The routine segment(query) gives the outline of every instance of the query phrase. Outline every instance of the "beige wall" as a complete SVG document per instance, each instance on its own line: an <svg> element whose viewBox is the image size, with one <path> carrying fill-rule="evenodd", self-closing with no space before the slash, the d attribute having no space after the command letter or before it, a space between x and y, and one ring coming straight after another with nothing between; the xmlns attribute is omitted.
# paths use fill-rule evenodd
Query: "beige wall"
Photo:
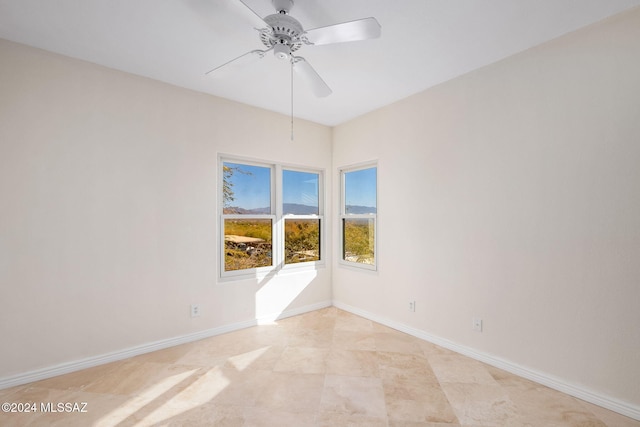
<svg viewBox="0 0 640 427"><path fill-rule="evenodd" d="M241 281L218 283L217 164L218 152L331 170L331 128L296 120L296 141L291 143L288 117L0 40L0 337L0 379L15 375L270 315L331 302L330 259L326 267L312 272ZM189 309L191 303L200 304L202 316L191 319Z"/></svg>
<svg viewBox="0 0 640 427"><path fill-rule="evenodd" d="M335 128L333 142L334 168L372 158L379 160L378 242L379 272L375 275L334 266L334 301L463 347L627 405L640 414L640 168L640 10L635 10L471 73ZM472 331L472 317L484 319L484 332ZM410 300L416 300L416 313L407 310ZM338 185L334 182L334 203L338 202Z"/></svg>

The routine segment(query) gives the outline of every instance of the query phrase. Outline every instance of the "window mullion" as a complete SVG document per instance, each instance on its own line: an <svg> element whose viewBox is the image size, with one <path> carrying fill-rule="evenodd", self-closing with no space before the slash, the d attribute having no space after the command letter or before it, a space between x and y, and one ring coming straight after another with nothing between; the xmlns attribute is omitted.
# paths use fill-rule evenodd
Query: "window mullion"
<svg viewBox="0 0 640 427"><path fill-rule="evenodd" d="M283 193L282 186L283 182L282 173L282 167L279 165L274 165L274 171L275 177L274 179L275 191L273 192L274 198L273 202L275 207L274 214L275 212L275 218L274 237L278 237L274 241L273 251L274 249L274 264L277 269L281 269L284 264L284 231L283 208Z"/></svg>

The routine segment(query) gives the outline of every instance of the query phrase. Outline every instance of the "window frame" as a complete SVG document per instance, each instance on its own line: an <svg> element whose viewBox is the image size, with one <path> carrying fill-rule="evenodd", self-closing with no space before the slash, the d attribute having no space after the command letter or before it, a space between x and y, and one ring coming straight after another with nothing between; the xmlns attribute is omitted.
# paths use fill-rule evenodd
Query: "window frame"
<svg viewBox="0 0 640 427"><path fill-rule="evenodd" d="M219 271L218 278L222 280L229 279L244 279L254 277L259 277L283 271L316 269L326 264L326 237L324 213L325 205L325 173L324 169L278 163L262 160L249 159L237 156L220 154L218 158L218 229L220 254L219 259ZM272 219L272 265L268 266L226 271L225 259L226 255L225 240L225 219ZM271 210L270 214L224 214L224 172L223 168L225 163L230 163L270 168L270 198ZM309 215L283 214L284 195L283 184L284 170L291 171L309 173L318 175L318 215ZM310 219L319 220L319 234L319 260L285 264L285 223L286 219Z"/></svg>
<svg viewBox="0 0 640 427"><path fill-rule="evenodd" d="M339 221L338 231L339 235L339 256L338 261L339 265L365 270L374 271L378 271L378 223L377 219L378 205L378 163L374 161L355 165L339 168L340 190ZM346 174L359 171L375 168L375 181L376 213L358 214L346 213ZM373 249L373 263L369 264L346 260L344 255L345 241L344 242L345 230L345 220L353 220L355 219L373 220L373 232L374 236Z"/></svg>

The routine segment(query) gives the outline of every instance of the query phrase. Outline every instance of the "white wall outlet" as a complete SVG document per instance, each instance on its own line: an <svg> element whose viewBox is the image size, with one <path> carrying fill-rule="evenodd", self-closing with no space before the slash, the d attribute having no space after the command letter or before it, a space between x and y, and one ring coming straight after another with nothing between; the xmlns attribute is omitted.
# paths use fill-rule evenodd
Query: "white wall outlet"
<svg viewBox="0 0 640 427"><path fill-rule="evenodd" d="M473 330L478 332L482 332L483 326L483 322L481 318L473 318L472 322Z"/></svg>
<svg viewBox="0 0 640 427"><path fill-rule="evenodd" d="M416 310L416 305L415 300L409 302L409 311L411 312L415 312Z"/></svg>
<svg viewBox="0 0 640 427"><path fill-rule="evenodd" d="M190 307L191 317L199 317L200 315L200 309L199 305L195 304L192 304Z"/></svg>

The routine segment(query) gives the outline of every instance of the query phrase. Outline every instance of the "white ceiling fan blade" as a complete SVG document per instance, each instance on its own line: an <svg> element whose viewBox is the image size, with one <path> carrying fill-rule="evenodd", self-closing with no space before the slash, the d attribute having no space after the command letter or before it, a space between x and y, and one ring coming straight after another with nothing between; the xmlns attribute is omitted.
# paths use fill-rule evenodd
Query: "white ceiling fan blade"
<svg viewBox="0 0 640 427"><path fill-rule="evenodd" d="M303 57L292 57L294 71L304 79L311 88L312 92L318 97L325 97L331 94L332 91L315 70Z"/></svg>
<svg viewBox="0 0 640 427"><path fill-rule="evenodd" d="M305 34L308 41L315 45L320 45L353 41L357 41L376 38L380 37L381 33L381 26L375 18L371 17L362 19L309 30Z"/></svg>
<svg viewBox="0 0 640 427"><path fill-rule="evenodd" d="M269 26L261 17L242 0L230 0L230 2L234 7L238 13L243 15L252 22L252 25L257 29L261 29Z"/></svg>
<svg viewBox="0 0 640 427"><path fill-rule="evenodd" d="M228 75L230 71L234 70L252 63L258 60L263 58L268 51L272 50L272 48L265 50L254 50L246 53L223 64L205 73L207 75L213 75L217 76Z"/></svg>

